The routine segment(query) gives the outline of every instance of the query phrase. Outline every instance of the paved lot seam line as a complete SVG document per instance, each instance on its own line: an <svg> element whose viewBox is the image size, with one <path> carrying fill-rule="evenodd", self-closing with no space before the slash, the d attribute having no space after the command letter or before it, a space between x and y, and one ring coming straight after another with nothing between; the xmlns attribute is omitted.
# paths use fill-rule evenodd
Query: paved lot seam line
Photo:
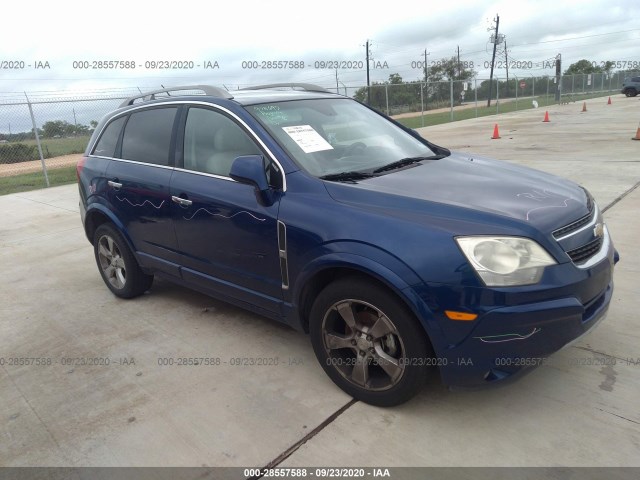
<svg viewBox="0 0 640 480"><path fill-rule="evenodd" d="M604 213L619 202L625 197L631 193L639 186L640 186L640 181L634 185L615 199L606 206L603 208L602 213Z"/></svg>
<svg viewBox="0 0 640 480"><path fill-rule="evenodd" d="M359 401L355 399L351 399L349 402L332 414L319 425L298 441L265 466L261 468L261 471L275 467L285 460L294 453L309 440L311 439L335 420L343 413L353 405ZM248 480L256 480L262 478L263 474L258 476L253 476L248 478Z"/></svg>
<svg viewBox="0 0 640 480"><path fill-rule="evenodd" d="M571 347L574 348L582 350L587 351L596 355L601 355L607 357L616 359L624 362L628 360L627 359L619 357L602 352L594 350L590 348L579 346L575 346Z"/></svg>
<svg viewBox="0 0 640 480"><path fill-rule="evenodd" d="M633 420L606 410L599 408L595 408L598 410L612 415L627 421L640 425L640 422Z"/></svg>
<svg viewBox="0 0 640 480"><path fill-rule="evenodd" d="M49 436L58 449L58 450L62 450L60 445L45 421L41 418L37 411L32 405L27 397L18 386L13 378L4 365L3 369L9 380L13 386L27 405L31 411L42 425Z"/></svg>

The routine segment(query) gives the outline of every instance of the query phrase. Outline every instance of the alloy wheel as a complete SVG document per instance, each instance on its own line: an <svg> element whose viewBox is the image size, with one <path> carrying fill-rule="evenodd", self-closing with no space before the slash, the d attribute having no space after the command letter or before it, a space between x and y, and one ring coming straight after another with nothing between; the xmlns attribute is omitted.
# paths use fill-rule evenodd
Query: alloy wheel
<svg viewBox="0 0 640 480"><path fill-rule="evenodd" d="M401 379L405 371L405 348L397 328L388 316L375 306L360 300L348 299L337 302L326 312L322 324L322 336L328 362L348 381L358 387L373 391L387 390L395 386Z"/></svg>
<svg viewBox="0 0 640 480"><path fill-rule="evenodd" d="M108 235L104 235L99 239L98 248L98 257L100 265L105 277L112 286L117 289L123 289L126 283L126 272L125 263L119 247L112 237Z"/></svg>

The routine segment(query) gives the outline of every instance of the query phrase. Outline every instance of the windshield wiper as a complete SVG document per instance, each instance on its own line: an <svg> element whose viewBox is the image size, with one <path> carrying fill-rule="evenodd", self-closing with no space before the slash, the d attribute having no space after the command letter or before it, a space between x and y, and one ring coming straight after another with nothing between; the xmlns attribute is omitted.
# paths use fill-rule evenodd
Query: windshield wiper
<svg viewBox="0 0 640 480"><path fill-rule="evenodd" d="M379 173L400 168L404 166L412 164L417 163L424 160L437 160L441 159L445 157L445 155L439 154L438 155L410 157L404 158L386 165L377 169L372 172L375 173Z"/></svg>
<svg viewBox="0 0 640 480"><path fill-rule="evenodd" d="M332 181L351 181L364 179L373 177L374 175L370 173L354 171L347 171L344 172L329 174L319 177L320 179Z"/></svg>

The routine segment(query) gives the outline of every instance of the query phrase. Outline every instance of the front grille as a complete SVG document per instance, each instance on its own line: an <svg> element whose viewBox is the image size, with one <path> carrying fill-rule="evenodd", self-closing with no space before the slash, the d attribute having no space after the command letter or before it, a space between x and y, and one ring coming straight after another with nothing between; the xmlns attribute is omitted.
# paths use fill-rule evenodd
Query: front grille
<svg viewBox="0 0 640 480"><path fill-rule="evenodd" d="M578 266L586 265L590 259L600 252L605 240L600 231L603 226L601 213L590 194L585 190L586 198L586 205L588 213L582 217L553 231L552 235L560 244L564 246L565 251L574 263ZM587 242L578 247L582 242Z"/></svg>
<svg viewBox="0 0 640 480"><path fill-rule="evenodd" d="M599 252L603 242L603 237L601 236L590 242L582 246L567 252L572 261L576 264L582 263L586 261L598 252Z"/></svg>
<svg viewBox="0 0 640 480"><path fill-rule="evenodd" d="M568 235L578 230L591 221L596 213L594 210L594 204L590 195L587 194L587 205L588 214L575 221L564 226L552 232L554 238L558 239Z"/></svg>
<svg viewBox="0 0 640 480"><path fill-rule="evenodd" d="M559 229L555 230L552 234L557 239L569 234L579 229L590 222L592 218L592 212L591 212L578 220L567 225Z"/></svg>

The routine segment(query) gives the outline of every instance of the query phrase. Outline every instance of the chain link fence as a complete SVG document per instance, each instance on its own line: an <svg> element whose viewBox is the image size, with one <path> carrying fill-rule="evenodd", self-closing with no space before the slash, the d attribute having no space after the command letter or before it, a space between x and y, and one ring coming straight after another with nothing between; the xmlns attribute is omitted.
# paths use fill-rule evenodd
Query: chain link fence
<svg viewBox="0 0 640 480"><path fill-rule="evenodd" d="M450 80L438 82L428 82L420 81L397 84L388 83L371 85L368 92L366 87L351 88L347 87L340 89L339 92L353 97L395 118L404 124L412 128L427 126L445 122L550 105L582 101L590 98L620 93L624 78L638 75L638 72L617 72L613 74L583 74L560 77L559 83L555 76L537 76L517 77L486 79L473 78L466 80Z"/></svg>
<svg viewBox="0 0 640 480"><path fill-rule="evenodd" d="M93 92L81 95L58 94L48 92L20 94L0 94L0 194L67 183L75 180L75 166L86 147L93 130L102 116L116 108L127 97L139 93L137 89L128 89L123 91Z"/></svg>
<svg viewBox="0 0 640 480"><path fill-rule="evenodd" d="M0 194L67 183L75 181L75 165L83 152L96 125L103 115L117 108L124 99L148 90L135 87L128 89L74 93L38 92L22 94L0 94ZM494 78L492 82L487 79L456 80L437 82L414 82L374 84L370 88L341 86L338 93L353 97L395 118L411 128L416 128L451 121L560 103L583 101L588 98L619 93L625 77L638 76L638 72L619 72L612 74L561 76L559 86L554 76Z"/></svg>

